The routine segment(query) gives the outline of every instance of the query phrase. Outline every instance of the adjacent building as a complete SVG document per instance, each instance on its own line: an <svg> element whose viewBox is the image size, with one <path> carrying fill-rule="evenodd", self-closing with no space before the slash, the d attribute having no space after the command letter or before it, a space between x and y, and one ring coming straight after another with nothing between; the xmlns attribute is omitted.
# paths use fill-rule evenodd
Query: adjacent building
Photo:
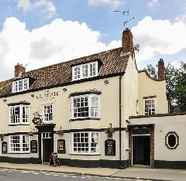
<svg viewBox="0 0 186 181"><path fill-rule="evenodd" d="M122 37L122 47L80 58L31 71L26 71L22 65L18 64L15 67L15 74L14 78L0 82L0 113L1 117L0 138L0 161L20 163L47 163L52 152L56 152L62 164L74 166L95 167L126 167L138 164L153 167L186 167L186 143L184 139L184 127L186 127L186 115L172 115L168 114L168 105L166 93L165 70L162 58L158 63L158 78L156 79L150 77L146 71L139 71L136 64L135 51L133 44L133 37L130 29L124 29Z"/></svg>

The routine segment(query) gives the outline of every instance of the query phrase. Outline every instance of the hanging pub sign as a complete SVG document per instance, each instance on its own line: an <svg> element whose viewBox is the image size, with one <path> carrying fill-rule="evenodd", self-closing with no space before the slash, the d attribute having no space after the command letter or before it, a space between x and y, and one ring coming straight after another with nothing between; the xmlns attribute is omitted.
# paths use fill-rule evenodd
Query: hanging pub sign
<svg viewBox="0 0 186 181"><path fill-rule="evenodd" d="M105 155L108 156L115 156L116 149L116 145L115 140L111 139L107 139L105 142Z"/></svg>
<svg viewBox="0 0 186 181"><path fill-rule="evenodd" d="M2 153L5 154L7 153L7 142L2 142Z"/></svg>
<svg viewBox="0 0 186 181"><path fill-rule="evenodd" d="M65 140L63 139L59 139L57 143L57 149L59 154L65 154L66 152L65 144Z"/></svg>
<svg viewBox="0 0 186 181"><path fill-rule="evenodd" d="M37 153L37 140L32 140L31 143L31 153Z"/></svg>

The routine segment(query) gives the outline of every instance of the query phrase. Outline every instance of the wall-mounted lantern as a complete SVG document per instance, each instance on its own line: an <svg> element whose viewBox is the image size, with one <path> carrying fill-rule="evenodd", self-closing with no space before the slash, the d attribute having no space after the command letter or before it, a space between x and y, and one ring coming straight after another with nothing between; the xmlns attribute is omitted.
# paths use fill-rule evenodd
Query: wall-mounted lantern
<svg viewBox="0 0 186 181"><path fill-rule="evenodd" d="M4 135L2 134L0 134L0 138L2 142L4 139Z"/></svg>
<svg viewBox="0 0 186 181"><path fill-rule="evenodd" d="M62 130L62 126L60 126L59 130L56 131L57 134L62 136L64 133L63 128Z"/></svg>
<svg viewBox="0 0 186 181"><path fill-rule="evenodd" d="M105 133L107 134L108 138L112 138L113 137L114 129L113 127L112 129L112 123L109 123L109 127L106 129Z"/></svg>

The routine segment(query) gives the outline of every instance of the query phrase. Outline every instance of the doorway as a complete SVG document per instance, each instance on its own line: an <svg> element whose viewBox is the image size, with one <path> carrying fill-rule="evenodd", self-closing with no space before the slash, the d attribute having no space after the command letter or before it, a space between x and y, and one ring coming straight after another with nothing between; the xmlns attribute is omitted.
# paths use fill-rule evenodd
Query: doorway
<svg viewBox="0 0 186 181"><path fill-rule="evenodd" d="M52 133L43 133L43 163L45 163L49 162L49 157L53 152L53 138Z"/></svg>
<svg viewBox="0 0 186 181"><path fill-rule="evenodd" d="M150 165L150 135L134 135L133 138L133 165Z"/></svg>

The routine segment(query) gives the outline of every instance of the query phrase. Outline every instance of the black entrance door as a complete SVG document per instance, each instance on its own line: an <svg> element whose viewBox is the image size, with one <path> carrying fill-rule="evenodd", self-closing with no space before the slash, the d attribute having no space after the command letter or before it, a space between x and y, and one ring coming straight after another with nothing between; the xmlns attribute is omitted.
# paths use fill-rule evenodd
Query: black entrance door
<svg viewBox="0 0 186 181"><path fill-rule="evenodd" d="M150 165L150 136L133 136L133 164L139 164L146 165Z"/></svg>
<svg viewBox="0 0 186 181"><path fill-rule="evenodd" d="M43 139L43 162L49 162L49 157L50 155L53 151L53 143L52 139Z"/></svg>

